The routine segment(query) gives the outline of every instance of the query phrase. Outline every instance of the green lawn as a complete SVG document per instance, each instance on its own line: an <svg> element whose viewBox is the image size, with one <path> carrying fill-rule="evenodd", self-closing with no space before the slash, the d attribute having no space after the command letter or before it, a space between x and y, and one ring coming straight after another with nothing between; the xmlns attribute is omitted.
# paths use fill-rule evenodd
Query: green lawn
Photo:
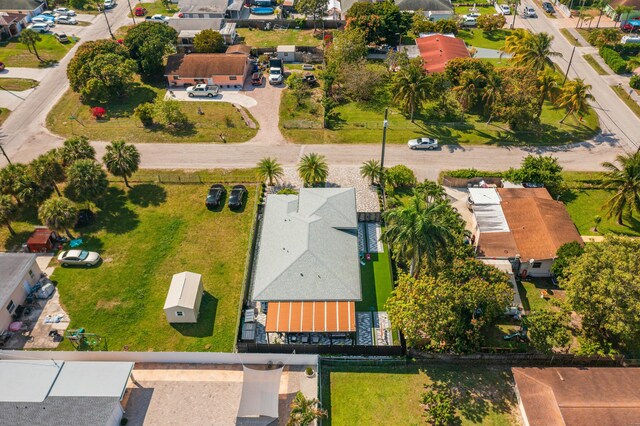
<svg viewBox="0 0 640 426"><path fill-rule="evenodd" d="M322 31L304 30L293 29L283 30L275 30L265 31L257 29L247 28L238 28L237 31L241 42L250 46L264 48L282 45L311 46L322 46Z"/></svg>
<svg viewBox="0 0 640 426"><path fill-rule="evenodd" d="M550 103L546 103L542 115L542 132L511 132L506 124L495 122L487 125L485 118L478 115L467 114L464 123L443 123L422 121L418 116L414 124L404 115L394 108L390 108L389 114L388 143L405 143L409 139L421 136L429 136L437 138L444 144L532 145L557 145L586 140L598 130L598 117L592 110L581 122L571 115L563 125L559 123L565 113L564 109L555 108ZM348 103L338 106L335 111L338 115L332 130L322 129L322 109L315 97L303 107L299 107L289 92L285 91L282 97L280 112L280 126L284 135L293 142L306 144L327 143L379 143L382 133L382 125L385 105L378 104Z"/></svg>
<svg viewBox="0 0 640 426"><path fill-rule="evenodd" d="M466 6L455 6L454 9L454 13L457 15L465 15L471 13L471 11L472 7ZM492 15L496 13L496 9L493 7L476 7L475 13L479 13L483 15L488 14Z"/></svg>
<svg viewBox="0 0 640 426"><path fill-rule="evenodd" d="M577 47L582 47L582 44L580 43L579 39L575 38L569 30L569 29L565 28L561 28L560 31L570 44Z"/></svg>
<svg viewBox="0 0 640 426"><path fill-rule="evenodd" d="M187 115L193 125L187 129L179 131L168 131L159 127L145 128L133 114L135 107L142 103L152 101L164 95L166 89L145 84L136 83L128 93L128 97L120 101L106 104L107 118L97 121L91 115L90 106L81 102L78 95L69 89L48 115L46 123L49 130L64 137L74 135L84 135L93 140L104 140L123 139L133 142L175 142L194 143L201 142L222 143L219 135L224 134L227 142L242 142L250 139L257 133L257 129L251 129L245 123L241 115L229 102L180 102L181 108ZM198 108L202 108L203 115L198 114Z"/></svg>
<svg viewBox="0 0 640 426"><path fill-rule="evenodd" d="M607 75L609 74L599 63L591 54L586 54L582 56L588 64L600 75Z"/></svg>
<svg viewBox="0 0 640 426"><path fill-rule="evenodd" d="M518 290L526 313L548 309L553 306L550 299L556 298L560 300L563 298L563 292L553 287L550 279L534 278L529 279L520 281L518 284ZM549 293L549 298L541 298L541 290L545 290Z"/></svg>
<svg viewBox="0 0 640 426"><path fill-rule="evenodd" d="M246 256L250 239L250 231L254 216L255 186L248 186L249 194L245 209L235 213L225 207L210 211L203 206L208 184L177 185L137 184L127 192L121 183L110 186L103 210L97 213L96 223L83 230L84 249L99 251L105 262L94 268L57 268L52 277L58 284L62 304L71 318L71 328L83 327L89 333L95 333L106 338L108 350L123 350L124 346L133 351L231 351L234 343ZM205 293L202 300L198 324L171 325L165 319L163 306L172 275L186 270L202 274ZM66 340L59 349L70 350L71 346Z"/></svg>
<svg viewBox="0 0 640 426"><path fill-rule="evenodd" d="M161 14L167 16L171 16L179 10L176 4L169 3L169 8L165 7L161 1L156 1L152 3L138 3L131 7L134 11L138 7L143 7L147 10L147 14L144 16L152 16L156 14ZM136 22L144 21L145 17L135 17ZM131 17L131 13L127 16Z"/></svg>
<svg viewBox="0 0 640 426"><path fill-rule="evenodd" d="M569 196L562 197L569 200L565 201L568 211L577 228L581 235L602 235L610 233L637 237L640 236L640 218L638 215L624 214L623 219L624 225L618 225L615 218L608 218L606 212L602 207L612 196L612 192L601 189L586 189L582 190L573 190ZM603 219L598 226L598 233L594 232L595 223L594 218L599 215Z"/></svg>
<svg viewBox="0 0 640 426"><path fill-rule="evenodd" d="M362 301L356 303L356 311L385 311L385 304L393 289L393 284L391 270L391 262L389 256L388 249L385 244L384 253L371 253L371 261L365 260L365 266L361 266Z"/></svg>
<svg viewBox="0 0 640 426"><path fill-rule="evenodd" d="M323 425L341 426L346 425L425 425L420 399L425 385L435 381L446 383L458 390L463 397L455 405L462 425L478 424L499 426L519 424L518 417L517 399L513 389L513 378L508 367L485 366L477 367L466 365L462 368L453 366L423 366L412 365L405 367L359 367L355 366L337 367L322 367L322 404L329 414L329 418L323 421Z"/></svg>
<svg viewBox="0 0 640 426"><path fill-rule="evenodd" d="M7 41L0 42L0 62L4 62L6 67L25 67L34 68L51 66L63 58L70 49L74 46L75 42L70 38L69 42L64 44L57 41L53 35L45 34L41 34L42 40L36 43L36 48L40 56L44 62L40 62L33 53L30 53L26 46L19 42L17 38L13 38Z"/></svg>
<svg viewBox="0 0 640 426"><path fill-rule="evenodd" d="M0 107L0 126L4 123L9 116L11 112L11 111L6 108L4 108Z"/></svg>
<svg viewBox="0 0 640 426"><path fill-rule="evenodd" d="M459 31L457 36L465 41L468 46L500 50L503 46L504 48L505 39L509 34L510 30L499 29L494 31L488 32L478 29L464 29Z"/></svg>
<svg viewBox="0 0 640 426"><path fill-rule="evenodd" d="M0 88L4 90L17 91L23 91L35 87L39 84L38 81L33 80L29 79L15 78L2 78L0 81Z"/></svg>
<svg viewBox="0 0 640 426"><path fill-rule="evenodd" d="M492 350L496 352L526 352L528 349L528 344L517 339L505 340L503 336L511 334L519 331L521 327L521 321L519 321L505 317L499 320L484 331L483 334L485 339L484 344L485 350Z"/></svg>
<svg viewBox="0 0 640 426"><path fill-rule="evenodd" d="M625 89L617 86L610 86L618 96L632 111L636 116L640 118L640 105L630 97L629 93L627 93Z"/></svg>

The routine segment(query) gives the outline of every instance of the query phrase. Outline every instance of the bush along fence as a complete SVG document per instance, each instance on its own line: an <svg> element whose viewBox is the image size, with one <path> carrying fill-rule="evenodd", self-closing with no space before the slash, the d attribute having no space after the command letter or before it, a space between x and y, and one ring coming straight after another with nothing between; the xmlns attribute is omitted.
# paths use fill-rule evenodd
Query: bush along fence
<svg viewBox="0 0 640 426"><path fill-rule="evenodd" d="M623 59L619 53L612 48L607 46L602 46L599 50L600 55L608 66L617 74L623 74L628 72L628 66L627 62Z"/></svg>

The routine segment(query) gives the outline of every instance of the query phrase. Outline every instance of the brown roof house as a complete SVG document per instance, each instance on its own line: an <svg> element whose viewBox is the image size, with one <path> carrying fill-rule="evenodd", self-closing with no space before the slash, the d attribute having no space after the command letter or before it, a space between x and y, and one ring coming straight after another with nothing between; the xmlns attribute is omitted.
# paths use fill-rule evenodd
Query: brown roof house
<svg viewBox="0 0 640 426"><path fill-rule="evenodd" d="M423 66L426 71L430 73L443 72L448 61L457 58L470 58L471 56L464 41L451 35L433 34L416 39L416 44L423 60Z"/></svg>
<svg viewBox="0 0 640 426"><path fill-rule="evenodd" d="M640 369L633 368L512 368L516 386L516 392L525 426L584 426L588 425L609 426L630 426L639 424L640 413Z"/></svg>
<svg viewBox="0 0 640 426"><path fill-rule="evenodd" d="M186 86L198 84L204 84L217 85L224 88L242 88L250 70L249 56L241 54L222 53L220 54L175 54L168 57L167 64L165 68L165 76L171 86Z"/></svg>
<svg viewBox="0 0 640 426"><path fill-rule="evenodd" d="M605 13L610 17L618 21L623 21L639 17L640 15L640 0L612 0L605 6ZM620 6L625 6L634 8L634 10L619 17L615 10Z"/></svg>
<svg viewBox="0 0 640 426"><path fill-rule="evenodd" d="M525 276L546 277L551 275L550 269L555 259L558 248L564 244L572 241L583 242L563 203L553 200L546 188L469 188L469 203L473 211L473 225L476 244L476 256L481 259L507 259L513 264L515 273Z"/></svg>

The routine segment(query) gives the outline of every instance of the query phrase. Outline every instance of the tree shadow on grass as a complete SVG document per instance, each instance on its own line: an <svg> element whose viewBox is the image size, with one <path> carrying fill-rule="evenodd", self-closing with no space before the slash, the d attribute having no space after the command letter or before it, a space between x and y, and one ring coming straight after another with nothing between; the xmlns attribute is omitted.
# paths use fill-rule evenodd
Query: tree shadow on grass
<svg viewBox="0 0 640 426"><path fill-rule="evenodd" d="M137 106L141 104L154 101L157 97L157 93L149 87L134 82L127 91L127 93L125 97L110 102L106 107L107 111L107 116L100 121L108 122L110 118L115 118L130 117Z"/></svg>
<svg viewBox="0 0 640 426"><path fill-rule="evenodd" d="M165 202L167 194L165 189L161 186L154 184L139 184L128 190L128 199L134 204L142 207L157 206Z"/></svg>
<svg viewBox="0 0 640 426"><path fill-rule="evenodd" d="M206 291L205 291L202 297L199 313L198 322L194 324L184 323L171 323L171 326L177 331L184 336L193 337L209 337L213 336L214 326L217 308L218 299Z"/></svg>
<svg viewBox="0 0 640 426"><path fill-rule="evenodd" d="M138 226L139 222L138 215L132 210L126 206L127 196L123 190L114 187L110 187L102 203L103 207L102 211L97 215L96 228L100 228L104 229L108 232L115 234L123 234L132 231Z"/></svg>
<svg viewBox="0 0 640 426"><path fill-rule="evenodd" d="M3 248L7 251L13 251L19 249L27 240L33 231L32 229L27 231L18 232L14 235L10 235L7 239Z"/></svg>

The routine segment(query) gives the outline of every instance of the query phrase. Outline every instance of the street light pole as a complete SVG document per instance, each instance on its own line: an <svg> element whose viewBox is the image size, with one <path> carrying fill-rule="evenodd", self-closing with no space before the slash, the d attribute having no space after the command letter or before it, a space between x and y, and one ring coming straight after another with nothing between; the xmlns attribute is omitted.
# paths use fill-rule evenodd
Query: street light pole
<svg viewBox="0 0 640 426"><path fill-rule="evenodd" d="M573 59L576 48L576 45L574 45L572 51L568 65L564 77L562 84L563 87L568 77L568 73L571 66L572 60ZM577 44L577 40L576 38L576 42Z"/></svg>
<svg viewBox="0 0 640 426"><path fill-rule="evenodd" d="M135 14L133 12L131 5L130 0L127 0L130 11L132 18L134 26L136 23L135 18Z"/></svg>
<svg viewBox="0 0 640 426"><path fill-rule="evenodd" d="M520 1L516 0L513 3L514 10L513 11L513 19L511 27L511 29L514 29L515 27L515 23L517 12L517 6L519 2Z"/></svg>

